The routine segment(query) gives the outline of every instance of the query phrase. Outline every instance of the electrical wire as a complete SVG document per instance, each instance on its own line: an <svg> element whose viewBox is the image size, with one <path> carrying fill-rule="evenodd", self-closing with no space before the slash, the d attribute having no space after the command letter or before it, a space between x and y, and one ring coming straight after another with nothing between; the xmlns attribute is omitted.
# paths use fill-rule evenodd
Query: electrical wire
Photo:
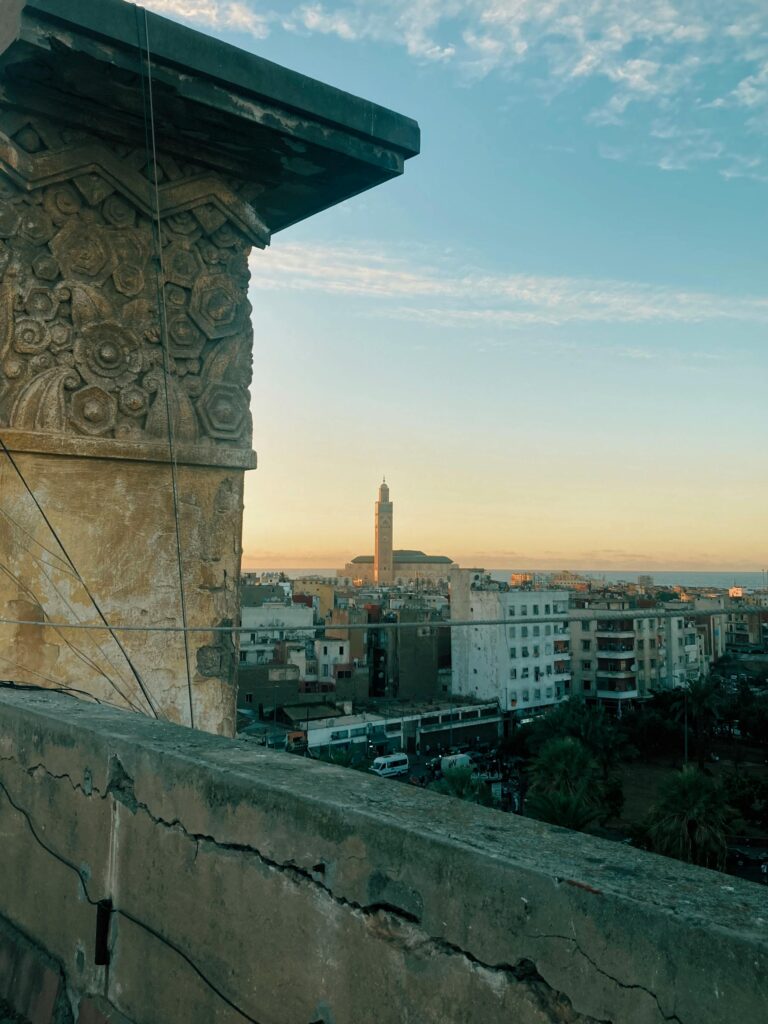
<svg viewBox="0 0 768 1024"><path fill-rule="evenodd" d="M247 626L237 625L218 627L207 626L193 627L139 625L122 626L112 625L106 627L97 624L48 622L0 617L0 624L41 626L53 628L100 630L107 628L112 632L135 632L178 633L184 631L190 634L206 633L221 634L233 634L283 631L300 632L316 632L320 630L354 631L361 630L402 630L428 627L439 628L462 628L496 626L518 626L532 624L589 621L610 621L609 616L602 612L591 616L528 617L522 620L516 619L423 620L412 622L344 623L322 623L304 626L279 624ZM728 613L730 609L697 611L698 612L658 611L652 614L633 611L629 617L625 611L618 614L625 618L673 618L677 617L698 618ZM738 613L766 612L766 607L739 608Z"/></svg>
<svg viewBox="0 0 768 1024"><path fill-rule="evenodd" d="M80 660L104 679L119 695L132 710L138 711L139 709L126 695L115 682L103 670L96 662L72 643L62 633L58 627L55 632ZM0 562L0 571L4 572L13 582L35 602L39 604L37 597L31 589L15 574L7 566ZM69 611L75 614L74 610L67 600L57 591L58 595L68 607ZM104 654L99 647L100 653Z"/></svg>
<svg viewBox="0 0 768 1024"><path fill-rule="evenodd" d="M0 445L23 486L35 505L44 522L72 569L75 576L87 595L99 617L121 651L147 703L155 718L160 718L158 710L141 677L119 638L108 622L90 589L78 570L61 539L45 512L1 435Z"/></svg>
<svg viewBox="0 0 768 1024"><path fill-rule="evenodd" d="M154 191L154 229L158 266L157 289L163 363L164 396L167 422L175 529L180 601L190 719L190 727L195 728L188 634L188 626L184 578L184 568L181 539L178 488L178 467L170 395L170 356L168 340L168 327L164 285L165 281L164 265L162 249L160 200L154 104L148 14L143 9L145 64L142 49L139 9L136 7L138 46L142 68L141 80L145 138L145 152L148 167L150 163L150 140Z"/></svg>

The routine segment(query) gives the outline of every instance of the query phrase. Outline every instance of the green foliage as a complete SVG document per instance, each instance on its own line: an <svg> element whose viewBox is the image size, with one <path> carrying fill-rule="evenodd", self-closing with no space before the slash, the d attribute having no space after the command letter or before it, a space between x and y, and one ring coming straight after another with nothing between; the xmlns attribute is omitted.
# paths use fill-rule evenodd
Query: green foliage
<svg viewBox="0 0 768 1024"><path fill-rule="evenodd" d="M664 783L657 803L652 810L645 831L646 842L653 851L684 861L720 870L724 869L727 851L726 838L728 826L735 813L729 806L724 788L719 782L691 766L686 766L682 771L671 776Z"/></svg>
<svg viewBox="0 0 768 1024"><path fill-rule="evenodd" d="M443 773L442 778L431 783L428 787L431 791L486 806L493 806L493 800L489 788L485 782L477 778L470 766L449 768Z"/></svg>
<svg viewBox="0 0 768 1024"><path fill-rule="evenodd" d="M675 691L672 708L678 720L684 722L686 714L693 727L695 755L700 769L704 769L706 749L711 740L723 701L723 693L716 679L700 678Z"/></svg>
<svg viewBox="0 0 768 1024"><path fill-rule="evenodd" d="M604 820L610 813L601 765L581 740L571 736L548 739L541 748L531 767L531 782L526 801L526 809L532 816L556 825L581 830L599 819Z"/></svg>
<svg viewBox="0 0 768 1024"><path fill-rule="evenodd" d="M571 699L560 704L551 712L537 721L533 726L534 732L528 745L534 752L541 751L550 740L568 737L579 740L599 764L604 782L608 780L615 771L621 760L631 756L634 752L628 744L626 735L618 722L607 714L602 707L589 706L583 701Z"/></svg>

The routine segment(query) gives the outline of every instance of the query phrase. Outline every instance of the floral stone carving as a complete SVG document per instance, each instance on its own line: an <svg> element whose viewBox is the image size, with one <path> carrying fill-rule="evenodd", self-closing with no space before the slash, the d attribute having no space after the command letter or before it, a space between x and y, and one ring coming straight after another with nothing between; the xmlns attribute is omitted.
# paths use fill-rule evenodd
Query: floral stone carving
<svg viewBox="0 0 768 1024"><path fill-rule="evenodd" d="M244 206L232 181L197 185L211 173L191 163L164 162L162 175L163 203L161 223L153 221L153 182L146 174L146 157L78 131L76 137L48 121L0 108L0 426L53 433L73 433L93 438L156 442L168 439L170 414L174 439L181 443L205 443L250 449L251 439L249 400L251 332L246 292L250 246L264 240L243 233L243 223L253 223L255 214ZM201 197L197 207L191 197L198 191Z"/></svg>

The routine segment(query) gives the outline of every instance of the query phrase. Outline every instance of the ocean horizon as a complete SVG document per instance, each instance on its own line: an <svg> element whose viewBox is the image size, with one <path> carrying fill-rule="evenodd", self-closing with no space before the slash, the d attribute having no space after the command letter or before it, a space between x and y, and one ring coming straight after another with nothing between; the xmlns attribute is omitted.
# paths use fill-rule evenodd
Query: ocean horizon
<svg viewBox="0 0 768 1024"><path fill-rule="evenodd" d="M570 569L573 573L609 583L623 582L636 583L639 576L651 576L656 584L666 586L708 587L722 589L738 586L751 590L767 589L768 573L764 571L725 570L721 571L661 570L614 570ZM282 572L291 579L305 576L336 577L336 568L315 567L311 568L270 566L244 569L245 572ZM502 582L508 580L511 573L524 572L547 575L559 570L514 567L507 569L491 569L487 570L493 578Z"/></svg>

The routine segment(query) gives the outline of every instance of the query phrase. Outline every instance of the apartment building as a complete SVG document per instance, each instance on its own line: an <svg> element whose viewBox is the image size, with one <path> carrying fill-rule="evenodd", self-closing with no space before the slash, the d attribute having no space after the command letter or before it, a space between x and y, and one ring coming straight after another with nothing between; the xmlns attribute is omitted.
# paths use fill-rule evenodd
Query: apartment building
<svg viewBox="0 0 768 1024"><path fill-rule="evenodd" d="M513 712L520 718L540 713L555 705L570 693L571 657L568 623L568 594L565 590L540 589L530 586L515 588L493 580L481 570L454 570L451 574L451 597L452 619L466 621L477 620L478 625L451 629L452 693L480 700L497 700L503 712ZM504 624L482 625L484 621L500 621Z"/></svg>

